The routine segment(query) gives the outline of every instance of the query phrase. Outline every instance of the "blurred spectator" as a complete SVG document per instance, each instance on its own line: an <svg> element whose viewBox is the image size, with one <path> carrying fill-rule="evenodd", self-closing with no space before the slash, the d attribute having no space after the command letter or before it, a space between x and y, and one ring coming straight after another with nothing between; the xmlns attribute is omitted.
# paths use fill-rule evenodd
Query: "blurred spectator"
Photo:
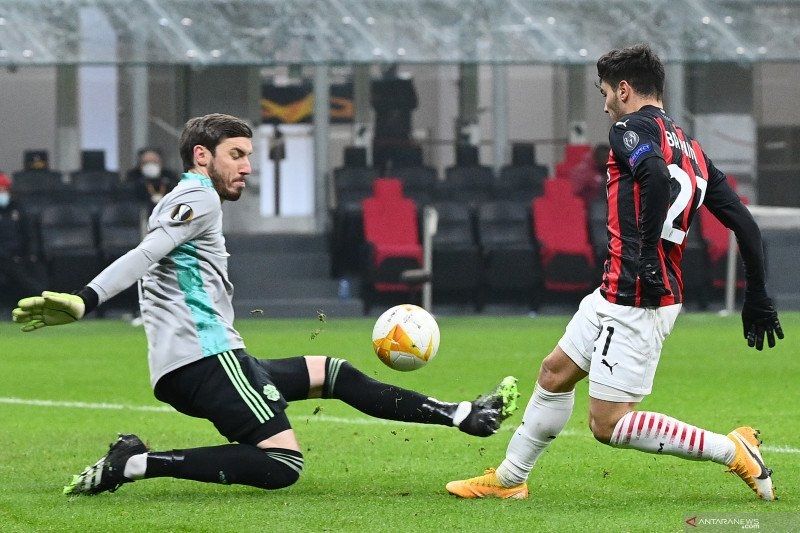
<svg viewBox="0 0 800 533"><path fill-rule="evenodd" d="M126 180L137 184L137 198L150 202L152 207L174 188L178 180L177 175L171 170L164 168L160 150L153 148L143 148L137 152L137 165L127 172Z"/></svg>
<svg viewBox="0 0 800 533"><path fill-rule="evenodd" d="M603 192L603 187L606 182L607 170L607 165L610 148L608 144L599 144L579 162L571 168L569 175L573 190L576 195L583 199L587 206Z"/></svg>
<svg viewBox="0 0 800 533"><path fill-rule="evenodd" d="M14 307L16 301L22 297L40 293L44 288L45 283L43 271L35 252L36 248L34 236L27 216L22 206L12 200L11 188L12 182L4 173L0 172L0 309L3 309L3 316L7 315L6 311Z"/></svg>

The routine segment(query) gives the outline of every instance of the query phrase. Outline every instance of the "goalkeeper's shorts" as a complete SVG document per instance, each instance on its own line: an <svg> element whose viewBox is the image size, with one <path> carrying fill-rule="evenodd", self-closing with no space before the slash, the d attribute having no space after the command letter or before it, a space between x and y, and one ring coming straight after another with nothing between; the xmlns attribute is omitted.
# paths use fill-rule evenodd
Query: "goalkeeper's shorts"
<svg viewBox="0 0 800 533"><path fill-rule="evenodd" d="M307 397L308 385L308 374L302 358L275 360L277 370L279 379L276 385L270 370L270 360L261 361L249 355L242 348L206 357L172 371L160 378L155 387L155 398L170 405L182 413L211 421L220 433L229 441L254 445L291 427L285 412L287 402L279 387L280 381L289 381L289 375L285 372L286 362L297 361L290 365L295 382L305 380ZM304 372L304 376L295 376L300 372Z"/></svg>

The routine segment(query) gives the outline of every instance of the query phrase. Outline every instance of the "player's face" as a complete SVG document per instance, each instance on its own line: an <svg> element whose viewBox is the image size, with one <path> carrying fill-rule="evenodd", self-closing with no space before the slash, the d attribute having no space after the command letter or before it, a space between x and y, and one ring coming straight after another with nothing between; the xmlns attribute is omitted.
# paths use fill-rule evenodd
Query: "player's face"
<svg viewBox="0 0 800 533"><path fill-rule="evenodd" d="M217 147L213 155L208 160L208 174L221 199L237 201L246 185L246 176L251 173L251 165L248 157L252 154L252 144L251 139L245 137L225 138Z"/></svg>
<svg viewBox="0 0 800 533"><path fill-rule="evenodd" d="M604 98L604 112L610 115L611 120L615 122L621 118L624 114L621 109L622 105L619 95L606 81L602 81L599 85L600 91Z"/></svg>

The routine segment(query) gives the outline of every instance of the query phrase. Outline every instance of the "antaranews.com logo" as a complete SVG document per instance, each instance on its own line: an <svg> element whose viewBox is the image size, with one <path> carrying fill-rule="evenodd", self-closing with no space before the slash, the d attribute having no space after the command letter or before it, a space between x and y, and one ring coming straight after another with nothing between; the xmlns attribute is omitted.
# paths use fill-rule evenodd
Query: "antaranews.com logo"
<svg viewBox="0 0 800 533"><path fill-rule="evenodd" d="M719 532L751 530L762 531L797 531L797 527L800 522L800 513L765 513L757 515L704 514L690 515L684 518L684 531L712 531Z"/></svg>

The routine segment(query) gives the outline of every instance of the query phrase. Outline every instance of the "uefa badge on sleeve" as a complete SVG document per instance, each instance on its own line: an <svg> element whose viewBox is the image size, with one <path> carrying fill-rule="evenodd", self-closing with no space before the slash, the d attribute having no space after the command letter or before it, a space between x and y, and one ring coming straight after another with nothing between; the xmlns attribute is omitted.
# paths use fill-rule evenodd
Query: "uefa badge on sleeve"
<svg viewBox="0 0 800 533"><path fill-rule="evenodd" d="M193 211L191 207L185 204L178 204L172 211L170 216L171 220L181 223L190 221L193 217Z"/></svg>

